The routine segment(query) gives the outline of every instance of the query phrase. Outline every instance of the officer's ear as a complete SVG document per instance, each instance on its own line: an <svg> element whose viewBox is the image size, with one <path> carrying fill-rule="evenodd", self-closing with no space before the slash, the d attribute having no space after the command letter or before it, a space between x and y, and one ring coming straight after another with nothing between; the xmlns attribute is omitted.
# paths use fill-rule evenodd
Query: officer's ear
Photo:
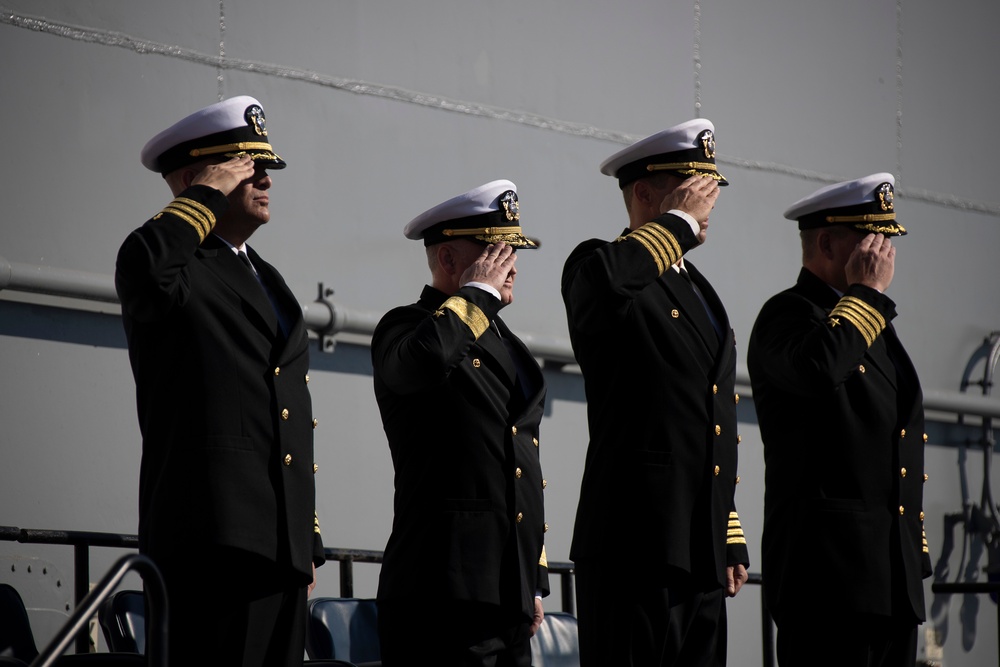
<svg viewBox="0 0 1000 667"><path fill-rule="evenodd" d="M437 264L447 275L456 275L459 263L456 251L449 243L442 243L437 246L436 252Z"/></svg>
<svg viewBox="0 0 1000 667"><path fill-rule="evenodd" d="M193 180L198 174L201 170L189 167L183 169L181 173L181 181L184 188L190 187Z"/></svg>
<svg viewBox="0 0 1000 667"><path fill-rule="evenodd" d="M821 229L817 234L816 239L816 246L822 256L828 260L832 260L835 254L833 246L834 242L834 237L831 232L825 229Z"/></svg>
<svg viewBox="0 0 1000 667"><path fill-rule="evenodd" d="M651 206L654 193L651 183L647 179L641 178L626 186L632 190L632 200L640 203L645 206Z"/></svg>

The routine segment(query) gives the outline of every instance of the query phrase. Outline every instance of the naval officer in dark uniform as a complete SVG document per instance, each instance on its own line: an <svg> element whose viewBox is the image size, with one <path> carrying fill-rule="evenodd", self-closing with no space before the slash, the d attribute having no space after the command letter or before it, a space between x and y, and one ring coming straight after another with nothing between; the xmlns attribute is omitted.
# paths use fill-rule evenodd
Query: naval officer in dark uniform
<svg viewBox="0 0 1000 667"><path fill-rule="evenodd" d="M608 158L601 166L602 173L617 178L624 195L629 224L613 242L596 239L583 242L572 252L564 267L562 289L573 348L584 375L590 437L571 551L575 563L582 667L724 664L726 655L726 595L735 596L746 579L748 553L734 498L738 480L734 337L724 307L708 281L684 255L706 240L709 215L725 180L716 168L714 127L709 120L695 119L645 138Z"/></svg>
<svg viewBox="0 0 1000 667"><path fill-rule="evenodd" d="M541 370L523 343L506 327L498 312L513 301L516 251L534 248L536 244L522 234L516 187L512 182L498 179L437 205L409 222L404 231L407 238L424 240L432 279L416 303L390 310L377 325L372 342L374 387L395 470L394 520L383 561L378 591L379 626L383 665L407 665L526 667L530 664L530 637L542 620L541 596L548 594L542 476L539 460L539 430L545 392Z"/></svg>
<svg viewBox="0 0 1000 667"><path fill-rule="evenodd" d="M118 256L115 279L136 387L139 423L143 439L139 489L139 547L163 570L169 601L170 658L178 662L220 665L302 665L307 591L324 556L315 506L312 409L308 386L308 341L300 307L279 273L245 243L255 230L269 221L270 171L287 166L271 147L263 109L256 99L242 95L202 108L151 139L142 150L142 164L163 176L175 199L125 239Z"/></svg>
<svg viewBox="0 0 1000 667"><path fill-rule="evenodd" d="M765 513L762 546L762 570L765 598L778 627L778 656L781 667L912 667L916 662L916 627L925 617L922 579L932 574L923 523L924 419L919 378L891 323L897 311L886 291L893 279L896 248L890 239L907 233L896 219L893 175L880 172L858 179L827 186L791 205L784 217L798 222L802 244L802 267L795 285L768 300L758 315L749 343L748 364L765 453Z"/></svg>

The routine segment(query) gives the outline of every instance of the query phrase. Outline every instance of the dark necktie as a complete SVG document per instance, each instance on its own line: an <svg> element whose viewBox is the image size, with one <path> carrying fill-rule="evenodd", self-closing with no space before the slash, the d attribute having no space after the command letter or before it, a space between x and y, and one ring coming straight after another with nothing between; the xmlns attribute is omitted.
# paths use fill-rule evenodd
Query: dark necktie
<svg viewBox="0 0 1000 667"><path fill-rule="evenodd" d="M706 314L711 322L712 326L720 340L722 339L722 330L715 315L701 291L694 282L686 268L681 268L680 272L695 294L698 298L704 308Z"/></svg>
<svg viewBox="0 0 1000 667"><path fill-rule="evenodd" d="M261 285L263 286L259 276L253 266L248 256L243 250L238 251L238 256L241 261L250 271Z"/></svg>
<svg viewBox="0 0 1000 667"><path fill-rule="evenodd" d="M269 301L276 316L283 337L287 338L289 327L287 319L272 293L253 266L248 256L244 251L240 250L237 255L241 261L253 275L263 290Z"/></svg>

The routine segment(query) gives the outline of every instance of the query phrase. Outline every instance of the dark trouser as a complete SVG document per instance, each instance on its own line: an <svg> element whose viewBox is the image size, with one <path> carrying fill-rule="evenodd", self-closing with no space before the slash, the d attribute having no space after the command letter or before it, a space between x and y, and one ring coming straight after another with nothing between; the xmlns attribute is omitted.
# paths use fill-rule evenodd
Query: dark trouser
<svg viewBox="0 0 1000 667"><path fill-rule="evenodd" d="M618 569L577 562L575 568L581 667L720 667L726 664L727 623L724 590L718 587L704 592L692 586L688 577L679 572L663 587L651 586L642 590L627 590Z"/></svg>
<svg viewBox="0 0 1000 667"><path fill-rule="evenodd" d="M433 665L437 667L529 667L531 663L530 634L530 622L522 613L507 611L496 605L470 602L439 602L421 599L416 601L398 600L378 602L378 620L381 654L383 667L412 667L416 665Z"/></svg>
<svg viewBox="0 0 1000 667"><path fill-rule="evenodd" d="M195 552L192 559L176 559L158 564L164 576L168 598L169 657L171 664L206 664L239 667L301 666L304 658L307 588L302 582L302 574L293 572L259 556L233 550L209 552Z"/></svg>
<svg viewBox="0 0 1000 667"><path fill-rule="evenodd" d="M916 663L917 625L914 619L899 620L889 617L866 614L846 613L834 617L817 617L807 610L784 619L778 625L777 646L779 667L912 667Z"/></svg>

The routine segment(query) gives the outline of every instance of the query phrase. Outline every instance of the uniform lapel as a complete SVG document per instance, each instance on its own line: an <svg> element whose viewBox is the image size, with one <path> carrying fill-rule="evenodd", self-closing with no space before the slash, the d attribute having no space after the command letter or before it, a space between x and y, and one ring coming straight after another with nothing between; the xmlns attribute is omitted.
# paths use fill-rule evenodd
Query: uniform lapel
<svg viewBox="0 0 1000 667"><path fill-rule="evenodd" d="M895 390L898 384L896 369L890 356L886 348L885 329L868 349L865 354L869 367L873 367L887 379Z"/></svg>
<svg viewBox="0 0 1000 667"><path fill-rule="evenodd" d="M890 323L883 333L888 351L895 366L897 376L899 380L897 391L900 407L912 415L922 410L923 398L919 380L915 367L898 338L894 328Z"/></svg>
<svg viewBox="0 0 1000 667"><path fill-rule="evenodd" d="M685 261L685 265L694 282L698 287L714 316L721 332L721 340L717 338L719 345L715 368L716 373L725 372L733 362L731 358L735 353L735 335L728 319L728 313L714 289L708 281L692 263ZM714 334L716 329L712 328Z"/></svg>
<svg viewBox="0 0 1000 667"><path fill-rule="evenodd" d="M259 326L264 327L272 333L278 331L277 319L267 295L252 273L229 247L217 237L210 235L199 249L198 254L203 258L205 266L216 274L222 282L226 284L244 300L260 317ZM250 260L257 266L254 255Z"/></svg>
<svg viewBox="0 0 1000 667"><path fill-rule="evenodd" d="M288 329L287 341L293 343L299 341L306 335L303 315L301 307L282 277L276 269L260 257L249 245L247 248L249 257L267 285L287 321ZM283 350L283 354L290 349L295 350L295 344Z"/></svg>
<svg viewBox="0 0 1000 667"><path fill-rule="evenodd" d="M489 328L476 342L477 345L497 362L503 370L509 383L516 384L517 378L516 368L504 343L501 339L498 327L497 320L494 320Z"/></svg>
<svg viewBox="0 0 1000 667"><path fill-rule="evenodd" d="M510 341L513 349L513 354L519 355L520 363L516 365L515 374L518 369L529 376L524 379L525 386L530 387L532 396L525 396L528 405L532 405L539 401L544 391L544 379L540 370L531 353L521 340L506 326L502 319L498 317L495 321L502 335L506 339Z"/></svg>
<svg viewBox="0 0 1000 667"><path fill-rule="evenodd" d="M687 282L676 270L671 267L666 270L661 277L659 282L669 294L672 300L698 333L699 337L709 353L714 356L719 347L719 339L701 301Z"/></svg>

